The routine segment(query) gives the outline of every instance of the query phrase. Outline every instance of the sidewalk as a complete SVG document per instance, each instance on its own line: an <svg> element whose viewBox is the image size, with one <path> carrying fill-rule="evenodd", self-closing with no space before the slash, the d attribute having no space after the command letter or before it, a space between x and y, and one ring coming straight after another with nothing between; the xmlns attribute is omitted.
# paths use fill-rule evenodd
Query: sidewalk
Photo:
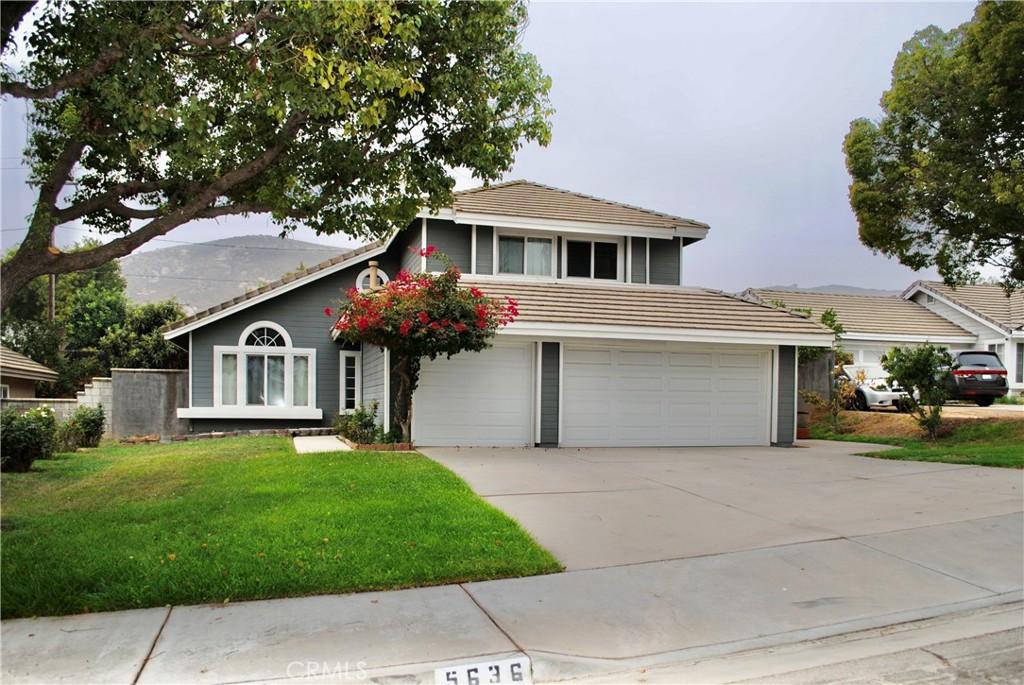
<svg viewBox="0 0 1024 685"><path fill-rule="evenodd" d="M513 579L397 591L154 609L54 618L24 619L3 622L3 682L232 683L295 679L334 683L402 676L409 682L434 682L434 668L460 663L488 662L526 654L537 682L630 673L881 627L1017 602L1022 599L1022 529L1020 513L878 535L820 541L718 555ZM1020 625L1020 607L1001 615L1001 625Z"/></svg>

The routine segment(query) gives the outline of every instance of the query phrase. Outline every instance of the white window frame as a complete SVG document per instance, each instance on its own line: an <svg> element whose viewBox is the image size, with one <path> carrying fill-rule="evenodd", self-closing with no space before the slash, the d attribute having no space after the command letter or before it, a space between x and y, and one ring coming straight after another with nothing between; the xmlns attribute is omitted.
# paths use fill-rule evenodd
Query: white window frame
<svg viewBox="0 0 1024 685"><path fill-rule="evenodd" d="M293 348L291 337L285 328L274 322L260 321L252 324L242 331L237 346L213 345L213 404L216 409L225 408L235 415L259 418L267 414L299 414L319 412L316 406L316 348ZM285 401L283 405L251 405L246 403L246 359L250 356L284 356ZM225 355L233 355L237 357L236 378L236 403L229 405L223 403L222 373L222 360ZM307 382L308 396L306 405L294 406L294 358L299 356L308 358L308 377ZM253 346L245 345L245 341L254 330L264 327L272 329L281 335L286 345L279 347ZM264 362L264 392L266 395L268 364Z"/></svg>
<svg viewBox="0 0 1024 685"><path fill-rule="evenodd" d="M624 282L625 248L622 238L603 236L590 236L586 235L580 236L573 235L564 237L561 253L561 272L564 279L580 281L605 282ZM616 257L616 279L595 279L594 274L594 251L593 244L598 242L615 244L617 248ZM568 276L567 267L568 242L591 243L590 256L590 277ZM649 269L649 254L648 256L648 271Z"/></svg>
<svg viewBox="0 0 1024 685"><path fill-rule="evenodd" d="M363 280L370 275L370 268L366 268L360 271L355 281L355 288L360 291L365 290L362 286ZM387 284L390 280L390 278L386 272L378 267L377 271L380 284L382 285Z"/></svg>
<svg viewBox="0 0 1024 685"><path fill-rule="evenodd" d="M351 413L362 404L362 376L361 351L341 350L339 357L339 399L338 408L339 414L347 414ZM348 357L354 359L355 369L355 406L352 410L345 407L346 391L347 390L345 370L345 364Z"/></svg>
<svg viewBox="0 0 1024 685"><path fill-rule="evenodd" d="M7 384L0 384L0 399L10 399L10 386Z"/></svg>
<svg viewBox="0 0 1024 685"><path fill-rule="evenodd" d="M557 265L556 256L558 251L557 236L549 234L534 233L521 231L494 230L493 249L493 263L492 272L497 277L511 277L535 279L552 279L556 277L557 271ZM524 264L522 273L500 272L500 237L524 238ZM550 274L544 275L528 274L527 240L531 238L551 241L551 255Z"/></svg>

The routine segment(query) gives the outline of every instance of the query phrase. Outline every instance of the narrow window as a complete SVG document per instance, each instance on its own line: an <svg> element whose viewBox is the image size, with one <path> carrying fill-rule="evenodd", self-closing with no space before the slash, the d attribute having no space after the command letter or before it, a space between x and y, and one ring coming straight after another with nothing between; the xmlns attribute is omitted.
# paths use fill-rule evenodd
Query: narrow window
<svg viewBox="0 0 1024 685"><path fill-rule="evenodd" d="M309 358L306 356L297 356L293 357L293 406L309 406Z"/></svg>
<svg viewBox="0 0 1024 685"><path fill-rule="evenodd" d="M349 351L341 351L340 401L339 408L341 413L351 412L359 406L361 399L361 356L359 352Z"/></svg>
<svg viewBox="0 0 1024 685"><path fill-rule="evenodd" d="M591 274L590 268L591 264L591 243L578 241L568 240L566 250L566 273L568 277L578 277L589 278Z"/></svg>
<svg viewBox="0 0 1024 685"><path fill-rule="evenodd" d="M265 404L264 397L264 366L265 357L261 355L252 356L246 355L246 403L249 405L261 405Z"/></svg>
<svg viewBox="0 0 1024 685"><path fill-rule="evenodd" d="M0 398L6 399L10 397L10 390L9 385L5 384L0 385Z"/></svg>
<svg viewBox="0 0 1024 685"><path fill-rule="evenodd" d="M276 355L267 355L267 379L266 383L267 393L267 406L281 406L285 405L285 360L284 356Z"/></svg>
<svg viewBox="0 0 1024 685"><path fill-rule="evenodd" d="M1015 383L1024 383L1024 343L1016 343L1016 360Z"/></svg>
<svg viewBox="0 0 1024 685"><path fill-rule="evenodd" d="M596 279L606 279L615 280L618 276L617 244L604 242L596 242L593 244L594 256L594 272L593 277Z"/></svg>
<svg viewBox="0 0 1024 685"><path fill-rule="evenodd" d="M553 247L551 239L543 238L531 238L527 238L526 249L526 272L528 275L547 276L551 276L552 258Z"/></svg>
<svg viewBox="0 0 1024 685"><path fill-rule="evenodd" d="M226 354L221 356L221 405L237 405L237 370L238 358L236 354Z"/></svg>
<svg viewBox="0 0 1024 685"><path fill-rule="evenodd" d="M520 274L524 273L525 256L524 245L524 238L511 236L499 236L499 243L498 247L499 255L499 273Z"/></svg>

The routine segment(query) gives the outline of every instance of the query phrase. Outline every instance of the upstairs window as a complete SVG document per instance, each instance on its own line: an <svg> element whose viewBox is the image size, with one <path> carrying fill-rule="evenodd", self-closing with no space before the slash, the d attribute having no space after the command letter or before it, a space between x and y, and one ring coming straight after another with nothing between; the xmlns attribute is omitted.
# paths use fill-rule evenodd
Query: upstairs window
<svg viewBox="0 0 1024 685"><path fill-rule="evenodd" d="M498 274L516 274L532 276L553 276L553 238L544 238L509 235L498 235Z"/></svg>
<svg viewBox="0 0 1024 685"><path fill-rule="evenodd" d="M576 278L588 278L610 280L619 280L619 246L616 242L567 240L566 244L565 271L567 277Z"/></svg>

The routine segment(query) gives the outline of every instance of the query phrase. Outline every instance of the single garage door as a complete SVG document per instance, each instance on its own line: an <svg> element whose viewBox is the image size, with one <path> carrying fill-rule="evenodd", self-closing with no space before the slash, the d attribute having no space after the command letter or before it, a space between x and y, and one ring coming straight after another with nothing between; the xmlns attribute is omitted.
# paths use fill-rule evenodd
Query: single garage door
<svg viewBox="0 0 1024 685"><path fill-rule="evenodd" d="M448 359L424 361L419 387L414 395L413 410L413 439L417 444L425 446L519 446L532 445L533 345L528 343L498 345L478 353L465 352Z"/></svg>
<svg viewBox="0 0 1024 685"><path fill-rule="evenodd" d="M619 348L602 349L567 346L564 353L562 444L568 446L641 446L764 445L770 442L771 351Z"/></svg>

